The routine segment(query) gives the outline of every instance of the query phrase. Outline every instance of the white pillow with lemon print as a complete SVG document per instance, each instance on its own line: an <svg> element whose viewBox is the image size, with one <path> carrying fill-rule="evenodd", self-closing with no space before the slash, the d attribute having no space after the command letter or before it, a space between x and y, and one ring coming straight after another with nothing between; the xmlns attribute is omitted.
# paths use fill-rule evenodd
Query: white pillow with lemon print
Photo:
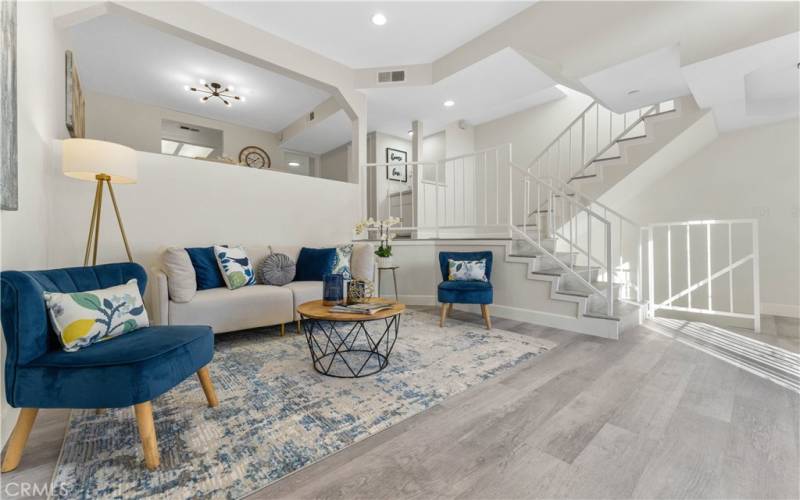
<svg viewBox="0 0 800 500"><path fill-rule="evenodd" d="M44 292L44 299L55 331L65 351L74 352L93 343L105 340L148 326L149 322L136 279L132 279L125 284L99 290L69 293Z"/></svg>

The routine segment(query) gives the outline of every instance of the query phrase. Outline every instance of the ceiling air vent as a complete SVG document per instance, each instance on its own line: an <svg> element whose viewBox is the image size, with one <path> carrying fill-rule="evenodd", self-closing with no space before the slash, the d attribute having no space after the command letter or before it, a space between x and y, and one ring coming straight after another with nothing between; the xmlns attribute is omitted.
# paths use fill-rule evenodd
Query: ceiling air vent
<svg viewBox="0 0 800 500"><path fill-rule="evenodd" d="M194 132L199 132L199 129L191 127L186 126L184 125L180 125L180 129L189 131Z"/></svg>
<svg viewBox="0 0 800 500"><path fill-rule="evenodd" d="M392 71L382 71L378 72L378 83L390 83L405 82L405 70L394 70Z"/></svg>

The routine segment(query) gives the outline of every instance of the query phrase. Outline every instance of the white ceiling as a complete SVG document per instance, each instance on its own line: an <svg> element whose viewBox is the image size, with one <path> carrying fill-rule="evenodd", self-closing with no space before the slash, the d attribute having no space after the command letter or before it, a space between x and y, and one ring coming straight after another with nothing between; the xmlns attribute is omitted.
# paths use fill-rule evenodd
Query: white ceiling
<svg viewBox="0 0 800 500"><path fill-rule="evenodd" d="M634 110L650 104L664 101L689 94L689 89L681 73L680 52L678 44L660 49L631 60L610 67L579 79L594 96L611 109L619 113Z"/></svg>
<svg viewBox="0 0 800 500"><path fill-rule="evenodd" d="M281 75L214 51L120 16L105 15L77 25L69 30L83 89L122 97L148 104L272 132L279 131L329 97L325 92ZM198 94L185 91L183 85L197 85L200 79L235 86L236 93L246 97L246 103L236 102L229 108L213 99L201 104Z"/></svg>
<svg viewBox="0 0 800 500"><path fill-rule="evenodd" d="M800 62L800 33L792 33L683 67L682 71L692 94L701 108L712 108L719 130L728 130L763 124L798 116L798 70L796 65Z"/></svg>
<svg viewBox="0 0 800 500"><path fill-rule="evenodd" d="M368 130L376 130L405 138L413 120L422 120L425 135L440 131L449 123L463 119L474 125L504 116L564 96L555 86L555 82L512 49L507 48L430 86L375 88L363 89L368 97ZM455 100L455 106L447 108L442 103L449 99Z"/></svg>
<svg viewBox="0 0 800 500"><path fill-rule="evenodd" d="M530 6L533 2L510 1L454 2L264 2L227 1L223 2L206 2L210 7L353 68L359 68L430 63ZM384 26L375 26L370 20L376 12L384 13L388 21Z"/></svg>
<svg viewBox="0 0 800 500"><path fill-rule="evenodd" d="M323 154L351 141L352 135L352 127L351 120L344 111L340 110L316 124L306 128L300 133L281 143L281 148L315 154Z"/></svg>

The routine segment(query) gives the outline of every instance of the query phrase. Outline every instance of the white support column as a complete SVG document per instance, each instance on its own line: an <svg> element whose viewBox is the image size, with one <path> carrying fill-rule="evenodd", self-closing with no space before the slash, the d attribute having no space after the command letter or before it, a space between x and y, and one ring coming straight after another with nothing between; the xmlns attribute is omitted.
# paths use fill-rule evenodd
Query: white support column
<svg viewBox="0 0 800 500"><path fill-rule="evenodd" d="M424 167L420 168L416 163L412 169L413 174L412 197L412 218L411 225L417 228L420 224L420 200L419 196L421 192L422 188L421 180L423 175ZM423 122L418 120L412 121L412 161L417 162L421 162L423 157ZM416 238L417 234L412 234L412 238Z"/></svg>

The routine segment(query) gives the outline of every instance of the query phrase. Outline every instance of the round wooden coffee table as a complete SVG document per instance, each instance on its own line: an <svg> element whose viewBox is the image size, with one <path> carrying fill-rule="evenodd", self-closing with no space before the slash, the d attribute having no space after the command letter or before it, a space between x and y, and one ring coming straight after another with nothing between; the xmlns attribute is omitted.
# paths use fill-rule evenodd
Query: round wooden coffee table
<svg viewBox="0 0 800 500"><path fill-rule="evenodd" d="M303 303L297 309L303 320L303 327L311 355L314 369L324 375L342 378L359 378L375 374L387 367L390 354L398 337L401 313L405 310L405 305L393 302L390 309L377 312L372 315L333 312L319 300ZM370 299L370 302L386 302L379 299Z"/></svg>

